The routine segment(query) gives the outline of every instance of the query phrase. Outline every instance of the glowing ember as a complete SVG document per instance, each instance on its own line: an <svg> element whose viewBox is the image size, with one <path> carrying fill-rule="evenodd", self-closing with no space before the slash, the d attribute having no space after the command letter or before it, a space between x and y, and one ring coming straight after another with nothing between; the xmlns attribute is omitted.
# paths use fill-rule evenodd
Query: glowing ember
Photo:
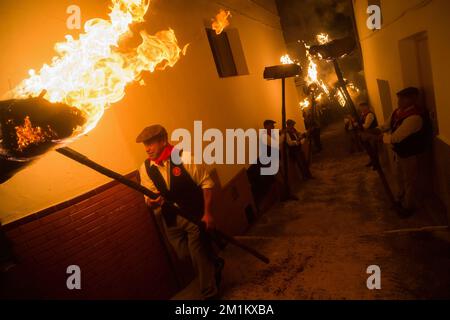
<svg viewBox="0 0 450 320"><path fill-rule="evenodd" d="M287 53L286 55L284 55L280 58L280 62L283 64L293 64L295 63L290 57Z"/></svg>
<svg viewBox="0 0 450 320"><path fill-rule="evenodd" d="M348 81L347 86L350 90L350 94L357 95L359 95L360 91L360 90L354 83L350 82L349 83Z"/></svg>
<svg viewBox="0 0 450 320"><path fill-rule="evenodd" d="M310 104L309 98L305 98L301 103L300 101L300 106L301 110L305 110L305 109L309 108Z"/></svg>
<svg viewBox="0 0 450 320"><path fill-rule="evenodd" d="M331 41L330 40L330 39L328 34L324 33L321 33L316 36L317 42L321 45L325 44Z"/></svg>
<svg viewBox="0 0 450 320"><path fill-rule="evenodd" d="M18 150L22 151L31 145L36 144L40 144L40 143L54 139L57 135L49 126L44 131L40 126L33 127L29 117L27 116L22 126L16 126L15 129L17 137Z"/></svg>
<svg viewBox="0 0 450 320"><path fill-rule="evenodd" d="M220 11L213 20L212 24L212 28L216 33L217 35L221 34L226 27L230 25L228 18L231 17L231 13L232 12L221 9Z"/></svg>
<svg viewBox="0 0 450 320"><path fill-rule="evenodd" d="M318 81L318 77L317 64L313 61L312 57L308 52L308 60L309 62L308 67L308 71L307 78L306 80L308 84L315 83L319 82Z"/></svg>
<svg viewBox="0 0 450 320"><path fill-rule="evenodd" d="M322 80L318 78L318 72L317 65L314 61L312 56L309 51L310 47L305 44L306 51L306 55L308 60L308 73L305 79L306 83L310 85L314 83L318 85L323 91L326 95L330 95L328 87Z"/></svg>
<svg viewBox="0 0 450 320"><path fill-rule="evenodd" d="M39 71L29 70L30 77L18 85L12 92L15 98L25 98L38 96L44 90L48 91L43 98L53 103L59 102L75 107L84 113L87 119L86 124L75 132L76 136L88 132L94 128L103 115L105 108L123 98L125 94L125 86L134 81L140 81L141 72L147 71L162 70L168 66L172 67L186 53L187 45L182 49L178 46L176 37L173 30L160 31L154 35L148 35L145 31L141 31L142 43L136 48L127 50L120 47L120 41L132 34L130 27L133 23L138 23L142 22L149 6L149 0L113 0L108 20L98 18L87 21L84 26L84 32L77 41L67 34L65 42L57 43L54 48L58 55L53 58L50 65L45 64Z"/></svg>
<svg viewBox="0 0 450 320"><path fill-rule="evenodd" d="M319 83L322 89L327 96L331 95L330 94L328 86L321 80L320 79Z"/></svg>

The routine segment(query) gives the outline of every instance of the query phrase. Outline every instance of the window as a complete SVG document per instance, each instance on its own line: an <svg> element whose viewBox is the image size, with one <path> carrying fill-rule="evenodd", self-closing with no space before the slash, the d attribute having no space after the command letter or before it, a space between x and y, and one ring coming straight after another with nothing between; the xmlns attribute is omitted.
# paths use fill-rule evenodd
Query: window
<svg viewBox="0 0 450 320"><path fill-rule="evenodd" d="M238 75L227 34L226 32L222 32L221 34L217 35L214 30L210 29L206 29L208 38L213 55L217 70L220 77L229 77Z"/></svg>
<svg viewBox="0 0 450 320"><path fill-rule="evenodd" d="M213 56L218 74L220 78L249 74L240 40L239 35L236 29L229 29L217 35L214 30L207 28L206 31Z"/></svg>

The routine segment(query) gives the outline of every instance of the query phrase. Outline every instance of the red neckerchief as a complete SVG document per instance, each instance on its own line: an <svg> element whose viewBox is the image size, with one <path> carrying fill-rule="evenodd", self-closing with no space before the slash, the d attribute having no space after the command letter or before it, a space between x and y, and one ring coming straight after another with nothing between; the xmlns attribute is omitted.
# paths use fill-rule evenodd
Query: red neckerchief
<svg viewBox="0 0 450 320"><path fill-rule="evenodd" d="M169 144L164 148L164 149L158 158L154 160L151 160L159 166L160 166L164 163L163 162L169 159L174 148L175 147Z"/></svg>
<svg viewBox="0 0 450 320"><path fill-rule="evenodd" d="M417 115L422 116L423 114L422 110L418 107L416 105L412 105L404 110L400 109L397 109L394 113L392 119L392 123L391 128L395 130L397 128L398 128L405 119L413 115Z"/></svg>

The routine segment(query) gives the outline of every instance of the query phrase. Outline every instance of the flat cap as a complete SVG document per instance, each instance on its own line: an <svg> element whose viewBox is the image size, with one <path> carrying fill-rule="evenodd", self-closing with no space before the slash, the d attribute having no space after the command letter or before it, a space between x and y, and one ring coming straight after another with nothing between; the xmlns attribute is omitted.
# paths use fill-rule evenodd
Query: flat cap
<svg viewBox="0 0 450 320"><path fill-rule="evenodd" d="M165 128L163 126L159 125L154 125L147 127L140 133L136 139L136 143L142 143L151 139L156 138L161 138L167 136L167 132Z"/></svg>
<svg viewBox="0 0 450 320"><path fill-rule="evenodd" d="M269 120L265 120L263 124L265 125L263 126L266 126L276 124L276 121L268 119Z"/></svg>
<svg viewBox="0 0 450 320"><path fill-rule="evenodd" d="M289 127L289 125L295 125L296 123L294 120L290 119L289 120L288 119L286 123Z"/></svg>
<svg viewBox="0 0 450 320"><path fill-rule="evenodd" d="M419 95L419 89L415 87L409 87L402 90L397 93L397 96L404 96Z"/></svg>

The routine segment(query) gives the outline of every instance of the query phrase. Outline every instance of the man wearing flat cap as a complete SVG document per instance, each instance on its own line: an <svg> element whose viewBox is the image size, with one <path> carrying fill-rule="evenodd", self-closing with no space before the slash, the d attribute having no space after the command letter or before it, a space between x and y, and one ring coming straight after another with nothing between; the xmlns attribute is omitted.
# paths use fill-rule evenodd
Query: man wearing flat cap
<svg viewBox="0 0 450 320"><path fill-rule="evenodd" d="M419 90L413 87L409 87L398 92L398 107L384 125L379 128L383 131L383 142L392 146L395 156L398 190L397 196L398 204L401 208L404 215L408 216L412 215L416 207L417 193L417 181L419 169L417 156L423 153L430 145L431 127L427 111L419 106Z"/></svg>
<svg viewBox="0 0 450 320"><path fill-rule="evenodd" d="M212 231L215 227L211 209L212 199L212 190L214 183L205 167L196 164L192 161L185 161L178 163L177 159L191 160L190 154L176 149L169 143L166 129L159 125L153 125L144 129L136 139L136 143L143 143L148 158L139 169L142 185L160 196L155 200L145 197L146 203L156 212L161 212L167 237L180 259L190 258L198 276L202 298L211 299L217 296L223 264L223 260L216 256L212 247L211 240L207 237L205 232L195 224L178 215L173 206L166 205L165 200L176 204L187 214L195 220L204 222L205 228Z"/></svg>

